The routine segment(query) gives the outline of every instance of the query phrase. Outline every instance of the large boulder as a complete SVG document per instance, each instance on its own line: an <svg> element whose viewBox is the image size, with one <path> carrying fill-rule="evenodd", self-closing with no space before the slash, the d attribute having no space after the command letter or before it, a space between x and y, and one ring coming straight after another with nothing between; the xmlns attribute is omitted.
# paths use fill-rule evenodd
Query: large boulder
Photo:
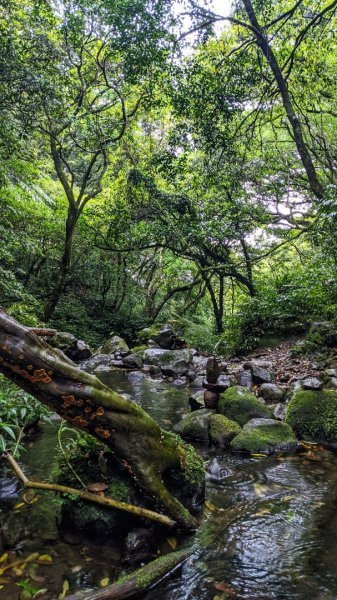
<svg viewBox="0 0 337 600"><path fill-rule="evenodd" d="M125 353L125 354L129 352L129 348L127 344L124 339L117 335L115 335L110 338L102 345L97 353L102 354L111 354L117 352Z"/></svg>
<svg viewBox="0 0 337 600"><path fill-rule="evenodd" d="M209 443L209 422L211 417L214 413L214 411L206 409L200 409L189 414L184 418L174 427L174 431L180 435L183 439Z"/></svg>
<svg viewBox="0 0 337 600"><path fill-rule="evenodd" d="M212 414L209 420L209 432L210 442L215 445L218 445L222 447L227 447L232 439L241 432L241 426L237 423L220 414Z"/></svg>
<svg viewBox="0 0 337 600"><path fill-rule="evenodd" d="M272 414L269 408L263 404L246 388L239 386L234 386L229 388L220 396L217 411L230 419L235 421L242 426L246 424L250 420L254 418L271 418Z"/></svg>
<svg viewBox="0 0 337 600"><path fill-rule="evenodd" d="M296 450L298 443L294 434L290 426L285 423L271 419L262 419L259 418L251 420L245 424L241 432L231 441L230 446L233 451L238 451L253 454L263 453L264 454L272 454L276 452L288 452Z"/></svg>
<svg viewBox="0 0 337 600"><path fill-rule="evenodd" d="M123 363L115 359L113 354L97 354L82 362L81 361L80 368L89 373L96 373L104 371L109 371L114 368L122 367Z"/></svg>
<svg viewBox="0 0 337 600"><path fill-rule="evenodd" d="M143 361L141 355L134 353L132 353L127 355L122 358L123 365L128 368L135 369L141 369L143 365Z"/></svg>
<svg viewBox="0 0 337 600"><path fill-rule="evenodd" d="M145 364L159 366L164 375L175 377L182 375L186 373L192 360L192 352L186 349L180 350L166 350L159 348L149 348L144 352L143 359Z"/></svg>
<svg viewBox="0 0 337 600"><path fill-rule="evenodd" d="M138 334L139 340L142 342L147 342L147 343L151 340L155 342L160 348L165 349L174 349L181 348L185 346L184 340L180 339L175 332L171 326L167 325L160 327L153 325L152 326L144 329Z"/></svg>
<svg viewBox="0 0 337 600"><path fill-rule="evenodd" d="M299 438L311 441L322 442L337 443L337 392L333 390L299 390L291 399L288 406L286 418L286 422L292 427Z"/></svg>

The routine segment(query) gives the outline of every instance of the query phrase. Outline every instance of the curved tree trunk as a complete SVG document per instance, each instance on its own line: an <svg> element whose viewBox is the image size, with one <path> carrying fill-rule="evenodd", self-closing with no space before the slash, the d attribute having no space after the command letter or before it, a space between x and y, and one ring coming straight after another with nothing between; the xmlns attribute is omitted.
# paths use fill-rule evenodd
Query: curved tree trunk
<svg viewBox="0 0 337 600"><path fill-rule="evenodd" d="M167 469L175 469L188 479L193 475L193 469L202 470L201 459L192 453L193 466L191 466L191 448L185 445L179 437L161 429L145 411L134 403L107 387L94 376L79 369L69 360L36 336L27 328L22 326L5 312L0 310L0 372L69 422L75 427L91 434L107 445L123 463L133 478L149 495L155 499L178 524L188 528L195 528L196 521L177 499L172 496L163 482L162 476Z"/></svg>

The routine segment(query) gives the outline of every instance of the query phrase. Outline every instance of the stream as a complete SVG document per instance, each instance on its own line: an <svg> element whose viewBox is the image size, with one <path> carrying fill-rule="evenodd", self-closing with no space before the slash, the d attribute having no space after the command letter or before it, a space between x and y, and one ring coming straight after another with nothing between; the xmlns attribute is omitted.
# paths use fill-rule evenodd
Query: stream
<svg viewBox="0 0 337 600"><path fill-rule="evenodd" d="M233 598L241 600L337 600L337 456L326 450L312 454L304 452L296 456L259 458L247 458L231 455L218 449L200 448L207 468L207 500L202 524L194 539L195 553L182 569L142 597L148 600L223 600ZM0 575L0 600L18 600L27 580L37 588L48 589L48 598L57 599L66 580L72 593L79 589L95 589L105 577L112 582L126 565L122 563L120 545L115 540L99 545L59 530L60 500L53 494L39 492L37 502L27 505L21 501L23 493L14 478L0 479L0 522L4 531L4 541L15 559L37 552L51 556L52 564L25 565L14 580L1 584L7 573ZM125 373L117 372L100 374L103 381L143 406L162 427L169 429L188 411L188 389L148 378L126 379ZM57 466L59 455L56 438L59 421L41 423L39 431L28 439L28 450L19 459L26 473L37 479L48 480Z"/></svg>

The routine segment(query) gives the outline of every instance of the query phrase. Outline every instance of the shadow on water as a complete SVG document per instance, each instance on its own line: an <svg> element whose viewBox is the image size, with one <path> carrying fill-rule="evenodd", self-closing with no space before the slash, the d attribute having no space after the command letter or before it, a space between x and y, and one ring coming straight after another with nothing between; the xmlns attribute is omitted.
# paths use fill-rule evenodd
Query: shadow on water
<svg viewBox="0 0 337 600"><path fill-rule="evenodd" d="M232 456L217 450L202 448L207 470L207 498L204 519L195 541L196 552L180 572L143 596L147 600L206 600L235 598L242 600L337 600L337 457L323 449L312 462L305 455L257 459ZM45 579L41 585L52 592L52 598L58 597L65 578L69 581L71 591L94 588L104 576L113 580L120 567L120 550L116 539L103 548L82 540L62 538L56 524L60 509L59 500L53 495L40 494L36 504L12 510L20 501L20 492L13 478L0 481L0 516L8 546L24 556L36 551L52 555L53 565L39 568L37 575ZM177 388L164 382L148 379L126 379L123 373L102 374L102 380L140 404L164 427L170 429L188 409L188 393L186 388ZM22 459L26 471L36 478L47 480L57 466L56 422L41 425L41 431L30 444ZM21 590L13 584L0 590L0 600L17 600Z"/></svg>

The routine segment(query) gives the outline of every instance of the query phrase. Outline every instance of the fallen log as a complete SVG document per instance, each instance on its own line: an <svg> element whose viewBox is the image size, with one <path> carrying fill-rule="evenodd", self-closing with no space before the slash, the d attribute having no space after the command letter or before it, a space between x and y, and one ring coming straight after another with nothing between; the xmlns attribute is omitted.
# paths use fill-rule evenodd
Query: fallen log
<svg viewBox="0 0 337 600"><path fill-rule="evenodd" d="M160 557L128 575L122 577L112 584L104 588L94 592L85 593L82 595L74 595L66 596L64 600L122 600L132 598L136 596L157 584L182 566L185 562L194 552L193 548L188 548L171 553Z"/></svg>

